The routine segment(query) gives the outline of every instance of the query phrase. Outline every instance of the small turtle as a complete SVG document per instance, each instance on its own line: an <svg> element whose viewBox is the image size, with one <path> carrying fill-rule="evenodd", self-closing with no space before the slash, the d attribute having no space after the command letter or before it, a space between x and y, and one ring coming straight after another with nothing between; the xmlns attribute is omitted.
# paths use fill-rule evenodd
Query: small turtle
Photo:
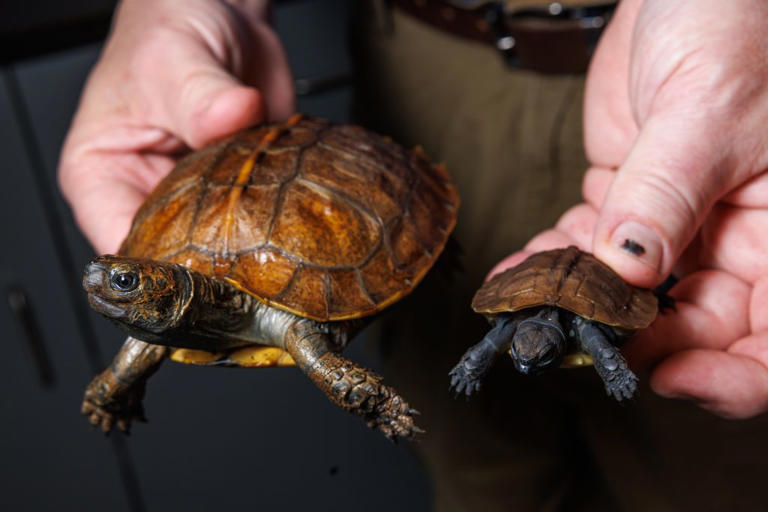
<svg viewBox="0 0 768 512"><path fill-rule="evenodd" d="M91 307L115 322L130 335L111 365L88 385L81 411L107 433L115 426L127 432L132 419L143 419L142 399L146 380L166 357L181 363L249 367L297 365L332 402L361 417L388 437L409 437L418 430L413 421L414 409L377 375L339 354L371 316L411 292L438 258L456 222L458 195L443 166L431 164L418 148L412 152L361 128L295 114L285 123L256 127L209 146L182 159L141 206L117 255L98 256L86 268L83 282Z"/></svg>
<svg viewBox="0 0 768 512"><path fill-rule="evenodd" d="M472 306L475 311L484 315L493 326L482 341L469 349L450 373L452 388L458 393L464 393L468 396L480 388L481 381L498 355L507 350L517 369L525 375L560 366L578 366L592 364L604 382L607 393L619 401L632 398L637 388L637 377L629 368L618 346L636 330L645 328L654 320L659 309L657 297L652 291L631 286L610 268L590 254L571 246L567 248L535 253L518 265L495 276L484 284L473 298Z"/></svg>

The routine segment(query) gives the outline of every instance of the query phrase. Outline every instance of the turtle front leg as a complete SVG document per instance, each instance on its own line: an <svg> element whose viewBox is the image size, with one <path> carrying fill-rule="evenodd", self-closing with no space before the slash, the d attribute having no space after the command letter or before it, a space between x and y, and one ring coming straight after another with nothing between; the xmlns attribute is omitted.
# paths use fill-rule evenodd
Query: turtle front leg
<svg viewBox="0 0 768 512"><path fill-rule="evenodd" d="M86 390L81 410L82 414L88 417L91 424L100 427L104 433L108 434L114 426L129 434L132 419L146 422L142 404L147 379L156 371L168 351L168 347L150 344L133 338L128 337L110 366L91 381Z"/></svg>
<svg viewBox="0 0 768 512"><path fill-rule="evenodd" d="M330 400L347 411L362 417L371 428L377 428L388 438L412 438L414 434L424 432L414 424L413 415L417 413L393 388L382 384L382 378L371 371L334 352L328 335L321 332L301 333L302 329L289 331L285 347L295 361L297 365Z"/></svg>
<svg viewBox="0 0 768 512"><path fill-rule="evenodd" d="M480 389L483 377L487 374L497 357L508 349L510 345L518 324L519 320L511 316L499 317L494 326L481 341L466 351L459 362L450 372L451 382L450 387L457 394L463 393L468 397Z"/></svg>
<svg viewBox="0 0 768 512"><path fill-rule="evenodd" d="M638 377L629 369L625 359L618 348L610 342L604 331L593 322L577 317L574 321L582 347L594 359L594 367L604 382L607 394L613 397L619 402L633 397L637 389Z"/></svg>

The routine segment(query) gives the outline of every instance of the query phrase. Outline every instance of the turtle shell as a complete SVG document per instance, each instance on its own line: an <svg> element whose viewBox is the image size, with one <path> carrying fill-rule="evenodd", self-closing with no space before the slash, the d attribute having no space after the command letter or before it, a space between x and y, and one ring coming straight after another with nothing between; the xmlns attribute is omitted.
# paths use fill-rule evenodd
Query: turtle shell
<svg viewBox="0 0 768 512"><path fill-rule="evenodd" d="M518 265L495 276L484 284L473 297L472 307L476 312L491 315L541 306L556 306L588 319L621 329L629 331L645 328L655 319L658 311L657 299L652 291L631 286L609 267L590 254L571 246L567 248L535 253Z"/></svg>
<svg viewBox="0 0 768 512"><path fill-rule="evenodd" d="M190 154L160 183L138 211L131 230L118 252L122 255L170 261L225 280L271 306L320 321L334 321L358 318L375 313L412 291L440 255L456 222L458 195L444 167L430 163L421 150L408 151L390 140L353 125L336 125L322 119L296 115L283 124L264 125L244 131Z"/></svg>

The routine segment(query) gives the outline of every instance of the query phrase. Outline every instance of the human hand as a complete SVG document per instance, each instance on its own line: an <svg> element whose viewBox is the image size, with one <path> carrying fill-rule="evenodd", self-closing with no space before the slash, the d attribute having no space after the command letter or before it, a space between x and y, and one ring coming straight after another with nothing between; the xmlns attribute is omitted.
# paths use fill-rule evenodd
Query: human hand
<svg viewBox="0 0 768 512"><path fill-rule="evenodd" d="M88 80L77 112L63 148L59 168L59 181L61 190L73 209L77 223L99 253L115 253L127 233L136 210L154 187L175 165L175 156L187 148L198 148L213 140L266 119L286 118L294 109L293 85L287 60L279 40L267 22L268 0L124 0L118 8L110 37Z"/></svg>
<svg viewBox="0 0 768 512"><path fill-rule="evenodd" d="M768 132L764 129L768 111L768 37L764 26L768 5L758 0L737 0L725 3L714 0L624 0L603 36L589 73L585 101L585 145L591 165L582 184L585 202L565 212L554 229L539 234L523 250L500 263L492 274L516 264L532 252L573 244L593 252L635 286L654 287L673 271L681 280L670 293L677 299L677 312L660 315L654 324L626 345L626 354L635 367L651 369L650 387L662 396L689 399L723 417L746 418L768 411L768 172Z"/></svg>

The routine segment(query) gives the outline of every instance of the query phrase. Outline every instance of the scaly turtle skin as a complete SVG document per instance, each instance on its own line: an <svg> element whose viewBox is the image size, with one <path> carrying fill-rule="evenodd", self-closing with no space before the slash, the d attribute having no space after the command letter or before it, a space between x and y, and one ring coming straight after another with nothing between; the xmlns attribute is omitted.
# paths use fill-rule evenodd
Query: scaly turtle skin
<svg viewBox="0 0 768 512"><path fill-rule="evenodd" d="M456 222L458 196L444 167L431 164L418 148L412 152L358 127L338 125L297 114L285 123L258 127L235 135L187 156L156 188L137 212L130 232L116 256L99 256L86 267L83 283L93 308L114 321L130 335L110 367L92 381L85 394L82 412L107 433L115 426L127 431L133 418L143 418L141 402L147 379L165 358L189 364L236 366L297 366L337 405L359 416L389 437L408 437L417 431L409 404L376 375L339 354L372 315L411 292L440 255Z"/></svg>
<svg viewBox="0 0 768 512"><path fill-rule="evenodd" d="M473 310L486 316L493 326L481 342L470 348L450 373L451 385L456 392L470 395L480 388L481 381L498 355L508 350L518 370L524 373L532 373L563 365L576 365L592 363L605 384L607 393L619 401L633 397L637 387L637 378L629 368L617 346L635 331L645 328L654 320L659 309L657 298L652 291L629 286L611 269L592 255L573 247L536 253L517 266L495 276L479 289L472 302Z"/></svg>

